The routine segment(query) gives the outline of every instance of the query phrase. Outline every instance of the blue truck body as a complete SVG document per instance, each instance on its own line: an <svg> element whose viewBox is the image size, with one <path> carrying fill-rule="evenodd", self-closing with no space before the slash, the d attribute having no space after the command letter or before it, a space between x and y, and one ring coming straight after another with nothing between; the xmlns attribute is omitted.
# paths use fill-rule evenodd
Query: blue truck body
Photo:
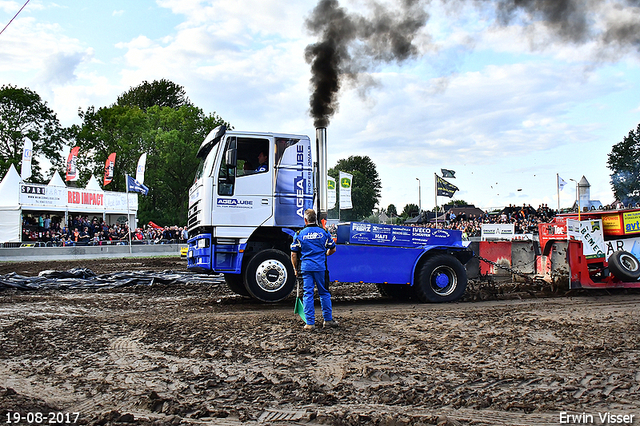
<svg viewBox="0 0 640 426"><path fill-rule="evenodd" d="M229 131L222 126L213 130L203 142L198 152L201 162L189 194L189 215L188 268L193 271L223 273L230 289L236 293L270 303L286 298L295 287L295 276L291 262L289 246L294 232L304 226L303 214L305 209L315 207L319 212L326 211L326 156L319 152L317 138L315 160L313 153L313 143L306 135ZM381 292L394 297L414 297L421 301L449 301L458 299L466 287L466 272L463 265L473 256L464 244L460 231L353 222L337 225L337 254L328 258L331 279L336 281L377 283ZM256 169L255 158L266 153L269 162Z"/></svg>

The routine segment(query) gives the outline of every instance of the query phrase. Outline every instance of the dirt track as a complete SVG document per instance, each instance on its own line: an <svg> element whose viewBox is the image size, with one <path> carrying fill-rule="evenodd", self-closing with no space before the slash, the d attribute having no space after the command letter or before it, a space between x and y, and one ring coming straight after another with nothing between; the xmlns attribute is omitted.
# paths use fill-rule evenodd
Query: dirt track
<svg viewBox="0 0 640 426"><path fill-rule="evenodd" d="M632 424L640 424L640 293L577 293L572 296L427 305L399 303L380 297L372 285L347 285L335 287L335 315L342 325L337 329L303 333L301 320L293 314L293 299L272 306L249 302L229 293L223 284L196 282L178 287L163 285L110 290L21 292L13 290L0 291L0 421L6 422L8 415L42 412L79 413L79 423L90 424L324 424L561 425L561 412L592 414L594 424L602 424L597 413L634 416ZM184 260L160 258L152 260L85 261L73 263L0 264L0 275L12 271L27 275L43 269L65 270L75 266L87 267L98 273L127 270L184 268Z"/></svg>

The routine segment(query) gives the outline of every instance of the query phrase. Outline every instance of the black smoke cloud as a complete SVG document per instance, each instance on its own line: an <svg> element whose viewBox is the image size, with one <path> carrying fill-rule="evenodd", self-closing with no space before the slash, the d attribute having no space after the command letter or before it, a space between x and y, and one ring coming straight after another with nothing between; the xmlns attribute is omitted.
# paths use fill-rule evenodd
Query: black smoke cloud
<svg viewBox="0 0 640 426"><path fill-rule="evenodd" d="M306 25L312 34L319 36L320 40L306 48L305 54L307 62L311 64L312 74L311 82L313 89L310 102L310 109L316 127L327 127L330 117L338 110L337 96L344 77L357 82L364 73L378 62L401 62L417 56L418 51L412 42L418 31L427 23L428 15L421 3L416 0L403 0L398 11L391 11L378 4L373 4L373 16L369 18L348 13L336 0L321 0L307 20Z"/></svg>
<svg viewBox="0 0 640 426"><path fill-rule="evenodd" d="M305 58L311 66L312 75L311 82L310 112L316 127L326 127L338 108L338 94L345 79L356 84L371 84L371 80L367 78L367 72L380 63L399 63L419 57L419 51L414 42L429 20L429 0L400 0L392 10L374 1L370 3L371 15L367 17L350 13L335 0L320 0L306 21L306 27L319 41L306 47ZM516 23L529 31L534 30L539 22L559 41L578 45L595 41L602 49L625 50L630 48L640 51L640 0L455 0L441 0L453 9L465 3L474 5L497 25L504 26ZM599 19L605 5L611 10L620 12L624 19Z"/></svg>

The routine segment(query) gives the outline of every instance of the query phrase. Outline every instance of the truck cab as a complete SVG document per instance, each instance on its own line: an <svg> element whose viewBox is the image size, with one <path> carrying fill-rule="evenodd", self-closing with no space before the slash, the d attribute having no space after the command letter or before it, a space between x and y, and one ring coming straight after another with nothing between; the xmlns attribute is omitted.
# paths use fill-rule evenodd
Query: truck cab
<svg viewBox="0 0 640 426"><path fill-rule="evenodd" d="M289 247L294 230L304 226L303 211L313 206L314 193L312 147L309 136L274 133L228 131L223 125L212 131L202 143L197 154L200 159L194 182L189 192L188 226L189 230L188 268L193 271L223 273L230 288L236 293L265 301L278 301L289 295L295 284L295 277L290 260Z"/></svg>

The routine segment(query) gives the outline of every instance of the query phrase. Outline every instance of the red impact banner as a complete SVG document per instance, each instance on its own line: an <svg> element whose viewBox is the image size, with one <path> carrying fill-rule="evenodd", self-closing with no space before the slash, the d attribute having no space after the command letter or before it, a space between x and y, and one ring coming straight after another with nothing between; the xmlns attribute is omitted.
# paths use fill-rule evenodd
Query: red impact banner
<svg viewBox="0 0 640 426"><path fill-rule="evenodd" d="M66 177L66 181L77 181L79 176L78 176L76 164L78 153L80 148L76 146L71 151L68 158L67 163Z"/></svg>
<svg viewBox="0 0 640 426"><path fill-rule="evenodd" d="M111 153L113 154L110 154L105 163L104 174L104 182L103 186L105 186L110 183L112 182L114 175L114 167L115 163L116 153Z"/></svg>

